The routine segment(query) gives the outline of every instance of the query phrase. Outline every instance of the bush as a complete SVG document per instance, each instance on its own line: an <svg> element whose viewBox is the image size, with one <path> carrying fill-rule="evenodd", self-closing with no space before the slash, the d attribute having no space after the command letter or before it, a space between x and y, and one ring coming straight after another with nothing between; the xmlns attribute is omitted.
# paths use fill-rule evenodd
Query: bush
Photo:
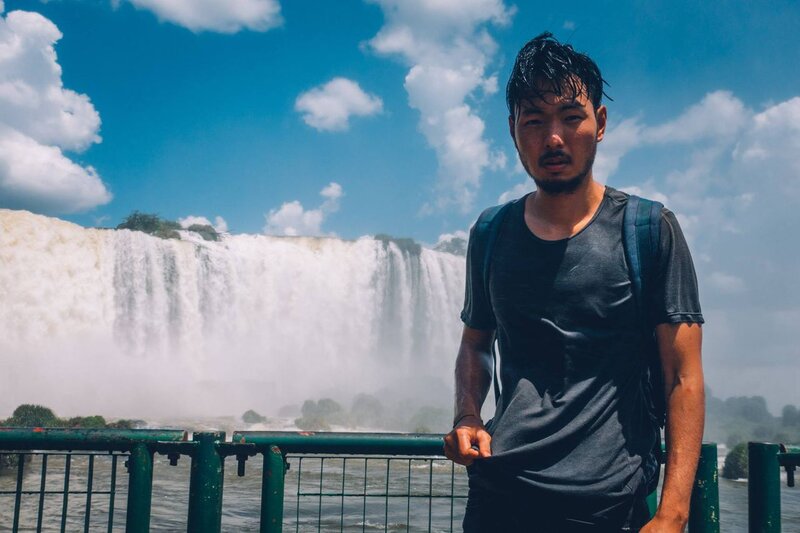
<svg viewBox="0 0 800 533"><path fill-rule="evenodd" d="M385 423L385 418L384 408L380 401L375 397L367 394L359 394L354 398L351 410L351 417L354 424L359 427L382 427Z"/></svg>
<svg viewBox="0 0 800 533"><path fill-rule="evenodd" d="M126 229L134 231L140 231L158 237L166 239L179 239L180 236L177 230L182 229L179 223L173 221L162 219L155 214L142 213L138 211L134 211L119 224L115 229Z"/></svg>
<svg viewBox="0 0 800 533"><path fill-rule="evenodd" d="M22 404L15 409L11 417L2 424L9 427L55 427L63 425L63 421L56 416L51 409L40 405L30 404Z"/></svg>
<svg viewBox="0 0 800 533"><path fill-rule="evenodd" d="M748 452L746 443L740 443L732 448L725 459L722 476L727 479L748 478Z"/></svg>
<svg viewBox="0 0 800 533"><path fill-rule="evenodd" d="M106 427L114 429L137 429L142 428L146 426L146 422L144 420L134 419L121 419L107 424Z"/></svg>
<svg viewBox="0 0 800 533"><path fill-rule="evenodd" d="M316 402L312 400L306 400L301 409L302 417L295 420L297 427L302 430L318 431L320 430L325 431L330 430L331 425L348 425L348 418L342 406L333 400L328 398L324 398Z"/></svg>
<svg viewBox="0 0 800 533"><path fill-rule="evenodd" d="M408 424L409 429L415 433L443 433L447 432L451 429L452 419L452 413L449 409L427 406L425 406L418 409L416 413L411 418Z"/></svg>
<svg viewBox="0 0 800 533"><path fill-rule="evenodd" d="M219 235L217 231L210 225L198 224L193 224L188 227L187 230L197 233L205 240L210 241L219 241Z"/></svg>
<svg viewBox="0 0 800 533"><path fill-rule="evenodd" d="M105 419L99 415L82 417L80 416L70 418L66 422L66 426L72 428L94 429L107 427Z"/></svg>
<svg viewBox="0 0 800 533"><path fill-rule="evenodd" d="M267 418L259 414L253 410L247 410L242 416L242 421L247 424L264 423L267 421Z"/></svg>

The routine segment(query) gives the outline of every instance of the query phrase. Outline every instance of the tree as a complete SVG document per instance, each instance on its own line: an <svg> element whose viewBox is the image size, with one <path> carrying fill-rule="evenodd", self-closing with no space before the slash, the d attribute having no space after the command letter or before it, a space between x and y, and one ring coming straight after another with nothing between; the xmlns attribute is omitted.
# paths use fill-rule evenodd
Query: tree
<svg viewBox="0 0 800 533"><path fill-rule="evenodd" d="M22 404L15 409L11 417L3 423L5 426L14 427L55 427L63 425L63 422L54 414L52 410L44 406L32 404Z"/></svg>
<svg viewBox="0 0 800 533"><path fill-rule="evenodd" d="M731 450L725 458L722 476L727 479L748 478L748 452L746 443L739 443Z"/></svg>
<svg viewBox="0 0 800 533"><path fill-rule="evenodd" d="M800 426L800 412L796 406L792 405L785 405L782 410L782 422L783 426Z"/></svg>
<svg viewBox="0 0 800 533"><path fill-rule="evenodd" d="M247 410L242 416L242 421L247 424L264 423L267 421L267 418L261 415L253 410Z"/></svg>

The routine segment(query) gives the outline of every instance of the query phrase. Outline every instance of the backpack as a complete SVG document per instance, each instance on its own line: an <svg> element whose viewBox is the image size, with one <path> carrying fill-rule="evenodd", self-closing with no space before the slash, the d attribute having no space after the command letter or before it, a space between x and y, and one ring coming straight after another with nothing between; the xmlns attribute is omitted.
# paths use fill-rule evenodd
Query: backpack
<svg viewBox="0 0 800 533"><path fill-rule="evenodd" d="M634 301L640 318L646 345L644 351L648 360L646 375L643 379L644 394L649 403L649 412L654 422L663 428L666 420L666 405L663 390L663 376L654 333L654 328L647 313L645 304L650 294L652 280L656 273L660 243L661 211L664 204L629 194L623 218L623 245L631 282ZM473 233L473 250L477 257L483 257L483 279L486 301L490 303L489 290L489 273L494 246L504 219L511 206L523 199L518 199L486 209L477 220ZM499 403L500 393L496 360L496 342L492 341L493 373L495 404Z"/></svg>

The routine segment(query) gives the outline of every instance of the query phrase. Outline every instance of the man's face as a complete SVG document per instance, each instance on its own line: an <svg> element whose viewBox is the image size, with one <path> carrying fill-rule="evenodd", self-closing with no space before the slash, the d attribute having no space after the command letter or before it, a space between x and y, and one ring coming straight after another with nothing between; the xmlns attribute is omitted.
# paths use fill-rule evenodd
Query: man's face
<svg viewBox="0 0 800 533"><path fill-rule="evenodd" d="M596 111L584 92L574 97L556 96L550 92L545 92L545 99L523 100L515 110L515 116L509 117L509 126L523 166L542 191L553 194L572 193L590 177L597 144L603 138L606 122L606 107L601 105Z"/></svg>

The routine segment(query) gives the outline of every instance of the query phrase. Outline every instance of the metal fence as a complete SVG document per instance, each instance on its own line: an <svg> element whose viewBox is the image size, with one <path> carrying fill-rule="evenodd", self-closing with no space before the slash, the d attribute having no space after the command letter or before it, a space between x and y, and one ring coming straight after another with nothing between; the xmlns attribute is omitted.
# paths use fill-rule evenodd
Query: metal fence
<svg viewBox="0 0 800 533"><path fill-rule="evenodd" d="M0 429L0 454L16 463L0 476L0 530L110 531L123 529L133 532L185 529L192 532L245 531L459 531L467 489L464 469L442 458L442 435L284 432L235 432L229 442L222 432L195 433L190 441L185 431L151 430ZM780 532L780 468L787 468L787 479L792 485L800 449L769 444L750 443L750 532ZM689 532L719 532L719 506L716 445L704 444L692 498ZM224 475L227 456L236 459L236 474ZM184 456L191 461L168 471ZM249 458L256 472L245 476Z"/></svg>

